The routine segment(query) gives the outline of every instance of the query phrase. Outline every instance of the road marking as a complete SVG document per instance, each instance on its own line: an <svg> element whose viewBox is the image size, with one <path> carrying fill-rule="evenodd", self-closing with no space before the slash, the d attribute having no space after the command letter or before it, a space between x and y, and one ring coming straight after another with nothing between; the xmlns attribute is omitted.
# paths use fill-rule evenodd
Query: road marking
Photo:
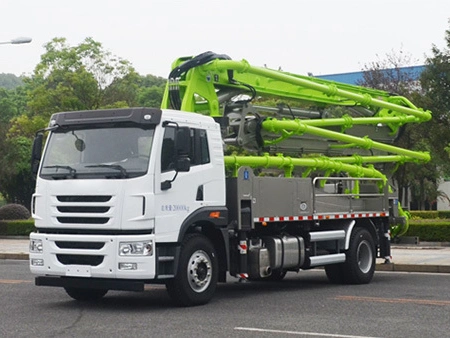
<svg viewBox="0 0 450 338"><path fill-rule="evenodd" d="M33 281L23 280L12 280L0 279L0 284L15 284L26 283L30 283Z"/></svg>
<svg viewBox="0 0 450 338"><path fill-rule="evenodd" d="M366 297L350 296L338 296L334 298L337 300L352 301L380 302L385 303L406 304L410 303L412 304L429 305L446 306L450 306L450 301L431 300L415 299L393 298Z"/></svg>
<svg viewBox="0 0 450 338"><path fill-rule="evenodd" d="M236 330L245 331L257 332L268 333L277 333L285 335L294 335L313 336L323 337L344 338L377 338L377 337L346 335L335 334L319 333L312 332L290 331L280 330L262 329L258 328L238 327L233 328Z"/></svg>

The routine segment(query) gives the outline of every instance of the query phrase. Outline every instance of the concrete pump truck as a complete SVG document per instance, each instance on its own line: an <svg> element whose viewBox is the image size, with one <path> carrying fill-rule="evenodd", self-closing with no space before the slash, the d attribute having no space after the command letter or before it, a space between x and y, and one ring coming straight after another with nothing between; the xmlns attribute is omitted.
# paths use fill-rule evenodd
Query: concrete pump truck
<svg viewBox="0 0 450 338"><path fill-rule="evenodd" d="M33 146L32 165L37 180L31 206L36 229L30 236L30 266L36 285L63 287L69 296L77 300L97 300L111 290L143 291L146 284L165 284L169 295L179 304L185 306L204 304L211 300L218 282L225 282L228 275L252 281L281 280L289 272L322 267L331 283L362 284L372 281L377 257L390 261L390 235L405 230L407 219L399 204L395 186L391 178L398 165L410 161L420 163L430 160L428 153L399 148L393 143L406 123L419 123L431 119L431 113L417 107L405 98L382 91L252 66L245 60L235 61L224 55L207 52L194 57L183 57L173 62L161 108L134 108L54 113L46 129L37 133Z"/></svg>

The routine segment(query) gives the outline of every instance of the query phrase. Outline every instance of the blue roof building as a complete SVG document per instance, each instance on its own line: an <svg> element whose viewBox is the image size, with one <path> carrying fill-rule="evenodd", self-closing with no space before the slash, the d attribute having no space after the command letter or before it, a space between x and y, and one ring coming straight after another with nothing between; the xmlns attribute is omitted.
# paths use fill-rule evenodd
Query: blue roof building
<svg viewBox="0 0 450 338"><path fill-rule="evenodd" d="M328 80L355 85L358 85L358 83L364 81L363 77L364 71L360 71L356 72L342 73L336 74L320 75L315 77ZM399 68L400 71L406 73L410 77L411 77L415 80L419 79L421 73L422 73L426 66L421 65L419 66L415 66L403 67ZM395 68L386 69L381 70L387 72L395 70Z"/></svg>

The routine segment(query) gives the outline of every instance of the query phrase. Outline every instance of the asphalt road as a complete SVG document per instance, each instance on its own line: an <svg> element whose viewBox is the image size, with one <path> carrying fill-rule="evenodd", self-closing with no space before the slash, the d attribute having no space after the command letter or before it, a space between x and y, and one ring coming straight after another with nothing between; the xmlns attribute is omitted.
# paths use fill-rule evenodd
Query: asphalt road
<svg viewBox="0 0 450 338"><path fill-rule="evenodd" d="M238 283L234 280L219 285L215 298L207 305L191 308L176 308L168 297L164 287L156 286L143 293L119 292L110 292L98 303L79 303L68 297L62 289L34 286L33 276L28 272L28 261L0 260L0 337L208 337L364 337L450 337L450 332L450 274L433 274L390 272L377 272L371 285L339 286L329 284L323 271L304 271L298 274L289 273L283 282Z"/></svg>

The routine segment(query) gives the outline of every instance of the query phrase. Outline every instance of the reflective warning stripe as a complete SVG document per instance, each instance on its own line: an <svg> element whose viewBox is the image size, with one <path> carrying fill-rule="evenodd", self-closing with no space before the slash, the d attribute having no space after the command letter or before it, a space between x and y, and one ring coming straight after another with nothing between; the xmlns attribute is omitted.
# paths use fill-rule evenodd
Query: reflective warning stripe
<svg viewBox="0 0 450 338"><path fill-rule="evenodd" d="M291 221L298 221L319 220L342 219L366 218L381 217L388 217L390 213L384 212L379 213L356 213L334 214L313 215L307 216L284 216L264 217L254 218L254 222L277 222L284 221L282 222Z"/></svg>

